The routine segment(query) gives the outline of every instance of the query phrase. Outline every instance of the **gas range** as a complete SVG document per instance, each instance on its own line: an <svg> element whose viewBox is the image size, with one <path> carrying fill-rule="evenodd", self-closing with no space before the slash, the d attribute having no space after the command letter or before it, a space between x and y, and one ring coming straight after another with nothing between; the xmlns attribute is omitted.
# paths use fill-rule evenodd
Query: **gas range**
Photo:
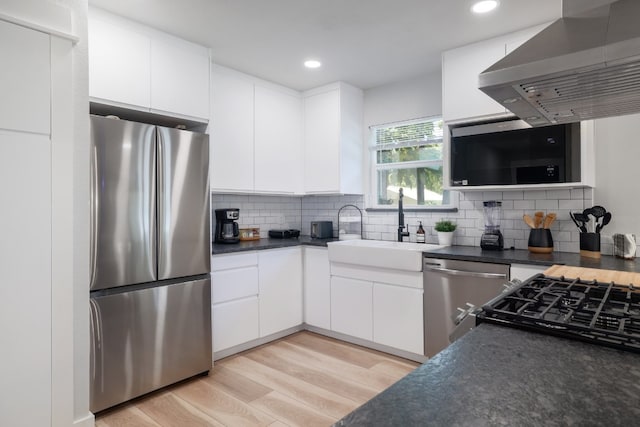
<svg viewBox="0 0 640 427"><path fill-rule="evenodd" d="M633 286L548 276L539 274L519 284L512 286L509 290L485 304L476 315L476 323L493 323L526 329L631 351L640 353L640 287Z"/></svg>

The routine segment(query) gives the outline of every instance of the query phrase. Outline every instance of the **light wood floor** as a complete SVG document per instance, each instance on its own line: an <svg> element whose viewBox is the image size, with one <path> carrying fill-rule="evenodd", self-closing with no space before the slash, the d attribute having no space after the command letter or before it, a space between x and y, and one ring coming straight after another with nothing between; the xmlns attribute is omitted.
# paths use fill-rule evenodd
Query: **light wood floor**
<svg viewBox="0 0 640 427"><path fill-rule="evenodd" d="M216 362L209 376L197 378L162 390L101 414L96 418L96 427L154 426L171 427L216 426L329 426L413 370L418 364L413 362L308 332L301 332L279 340Z"/></svg>

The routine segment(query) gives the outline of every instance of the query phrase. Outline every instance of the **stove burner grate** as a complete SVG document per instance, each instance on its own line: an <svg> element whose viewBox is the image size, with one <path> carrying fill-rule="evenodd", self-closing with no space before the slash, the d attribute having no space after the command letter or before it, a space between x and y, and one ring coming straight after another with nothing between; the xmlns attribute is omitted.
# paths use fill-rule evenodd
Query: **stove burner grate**
<svg viewBox="0 0 640 427"><path fill-rule="evenodd" d="M546 276L539 274L513 288L507 293L489 302L477 315L478 323L486 321L541 331L625 349L640 352L640 290L632 285L624 285Z"/></svg>

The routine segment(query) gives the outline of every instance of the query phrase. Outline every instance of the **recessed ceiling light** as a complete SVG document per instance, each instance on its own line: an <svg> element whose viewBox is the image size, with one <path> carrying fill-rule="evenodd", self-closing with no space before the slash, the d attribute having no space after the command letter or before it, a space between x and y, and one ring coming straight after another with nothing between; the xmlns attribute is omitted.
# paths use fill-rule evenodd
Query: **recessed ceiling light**
<svg viewBox="0 0 640 427"><path fill-rule="evenodd" d="M496 0L485 0L481 1L475 2L471 9L474 13L481 14L489 12L493 10L497 7L499 2Z"/></svg>
<svg viewBox="0 0 640 427"><path fill-rule="evenodd" d="M322 65L320 61L316 60L308 60L304 62L304 66L308 68L318 68Z"/></svg>

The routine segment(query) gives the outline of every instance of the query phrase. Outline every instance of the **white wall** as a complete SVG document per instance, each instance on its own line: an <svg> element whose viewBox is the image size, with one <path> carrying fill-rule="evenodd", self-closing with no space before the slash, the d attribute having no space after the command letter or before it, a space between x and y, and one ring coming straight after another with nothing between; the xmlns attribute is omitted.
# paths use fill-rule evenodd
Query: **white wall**
<svg viewBox="0 0 640 427"><path fill-rule="evenodd" d="M611 236L616 233L632 233L636 235L636 240L640 239L640 191L637 186L640 181L640 114L596 120L595 125L595 133L596 187L594 191L594 203L603 206L612 213L611 223L605 228L602 234L603 243L611 243Z"/></svg>
<svg viewBox="0 0 640 427"><path fill-rule="evenodd" d="M406 80L369 89L364 91L364 117L365 137L368 137L368 126L425 117L440 115L442 110L441 71L434 72Z"/></svg>
<svg viewBox="0 0 640 427"><path fill-rule="evenodd" d="M441 115L442 107L442 78L440 70L402 81L364 90L363 113L363 174L364 172L363 182L365 194L369 193L371 182L371 171L369 161L370 154L369 147L371 135L370 128L372 126L414 119Z"/></svg>

